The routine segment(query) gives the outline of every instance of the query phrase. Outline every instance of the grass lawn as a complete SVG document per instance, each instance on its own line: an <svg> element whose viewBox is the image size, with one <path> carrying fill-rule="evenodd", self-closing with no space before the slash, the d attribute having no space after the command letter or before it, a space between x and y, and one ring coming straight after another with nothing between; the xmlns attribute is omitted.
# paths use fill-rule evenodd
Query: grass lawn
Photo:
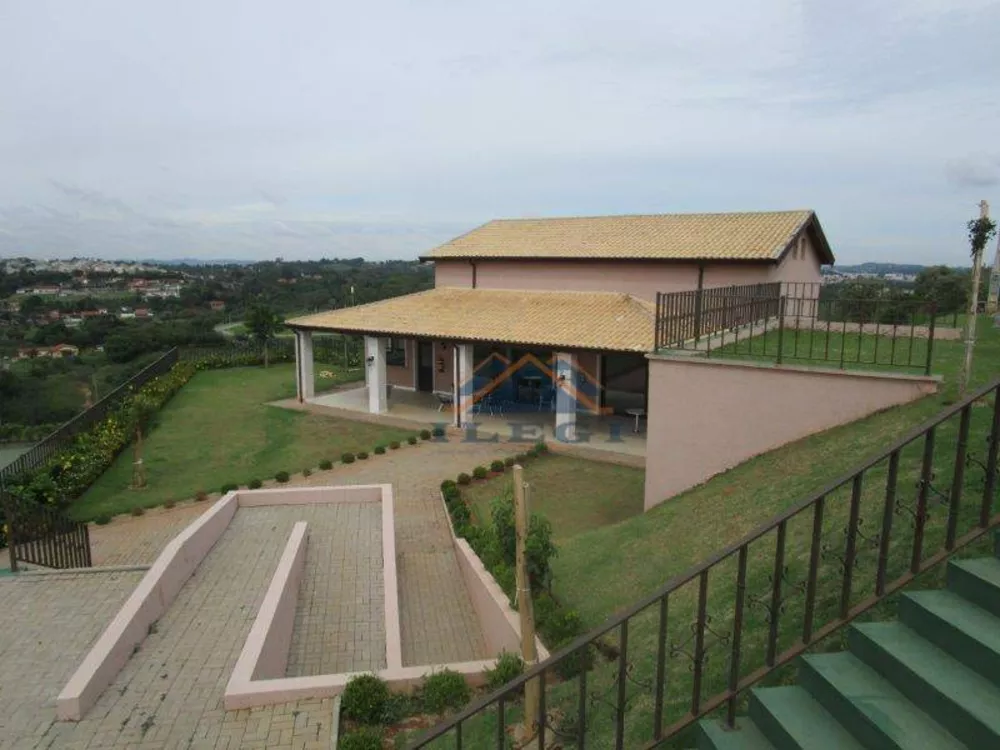
<svg viewBox="0 0 1000 750"><path fill-rule="evenodd" d="M553 539L558 545L582 532L612 524L641 514L643 510L644 473L641 469L585 460L562 455L548 454L525 465L524 476L530 487L530 510L546 517L553 526ZM490 503L512 482L510 473L469 487L464 492L477 524L490 523Z"/></svg>
<svg viewBox="0 0 1000 750"><path fill-rule="evenodd" d="M243 484L254 478L269 479L282 470L294 473L306 468L315 468L321 459L337 460L344 451L371 450L377 443L406 438L408 430L291 411L265 404L295 395L294 364L277 364L265 369L261 367L214 370L198 373L161 412L159 423L146 441L144 460L148 474L148 487L139 491L129 489L132 465L132 450L128 447L90 489L70 507L72 516L83 520L126 512L137 506L147 507L191 497L199 490L217 491L227 482ZM337 373L342 380L356 379L356 373ZM317 386L336 384L336 380L317 380ZM317 365L317 370L331 370L330 365Z"/></svg>
<svg viewBox="0 0 1000 750"><path fill-rule="evenodd" d="M963 351L961 341L935 341L935 370L946 377L941 393L796 442L749 461L641 515L561 537L553 564L555 592L561 601L579 612L590 627L654 592L671 579L734 542L777 513L812 494L956 400L956 377ZM625 747L638 747L649 739L652 721L658 609L655 605L631 622L629 630ZM690 699L692 632L697 592L697 579L671 597L668 639L668 688L664 703L667 724L683 715ZM711 622L702 695L707 698L723 688L729 672L729 633L735 597L735 556L711 573L706 606ZM749 548L745 626L742 647L744 676L761 663L768 628L765 604L769 599L775 539L773 532ZM789 647L798 637L812 517L809 513L788 524L786 548L786 596L783 601L779 648ZM852 604L871 594L886 468L884 461L866 475L862 498L863 539L860 543ZM588 747L613 747L613 713L608 704L617 691L616 664L599 658L588 676ZM983 385L1000 376L1000 333L985 316L981 318L972 384ZM840 562L827 552L821 560L817 604L817 627L833 615L840 595ZM824 544L833 552L841 548L850 492L848 487L829 494L822 528ZM945 493L950 486L958 418L937 429L934 488ZM914 506L922 442L902 451L897 498L905 509ZM896 518L889 558L889 581L907 569L912 528L904 509ZM547 705L570 719L577 715L577 681L547 686ZM465 747L491 747L496 716L489 713L465 726ZM960 528L965 529L981 491L981 476L972 468L967 470ZM991 409L973 408L970 449L981 455ZM937 551L943 532L944 509L936 509L928 523L927 550ZM794 679L794 668L788 667L771 677L771 682ZM672 748L694 746L690 733L671 743ZM941 568L924 577L933 584L940 581ZM824 641L824 648L840 647L840 636ZM891 602L871 616L891 616ZM985 542L966 554L989 554ZM618 631L610 632L607 641L618 642ZM600 484L588 491L609 494ZM536 463L535 471L544 471L545 460ZM508 725L517 715L508 707ZM434 746L449 747L455 737Z"/></svg>

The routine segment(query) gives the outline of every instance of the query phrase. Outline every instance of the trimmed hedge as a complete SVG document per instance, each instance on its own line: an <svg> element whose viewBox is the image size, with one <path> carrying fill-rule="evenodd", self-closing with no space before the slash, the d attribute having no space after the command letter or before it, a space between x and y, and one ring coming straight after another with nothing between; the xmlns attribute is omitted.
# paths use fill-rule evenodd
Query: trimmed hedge
<svg viewBox="0 0 1000 750"><path fill-rule="evenodd" d="M327 459L324 459L319 462L319 469L324 471L333 469L333 464L331 460Z"/></svg>
<svg viewBox="0 0 1000 750"><path fill-rule="evenodd" d="M255 478L249 481L247 485L249 489L253 490L261 488L263 484L261 479Z"/></svg>
<svg viewBox="0 0 1000 750"><path fill-rule="evenodd" d="M491 461L490 470L495 473L502 473L505 469L505 465L504 461L500 460Z"/></svg>
<svg viewBox="0 0 1000 750"><path fill-rule="evenodd" d="M357 453L356 457L360 460L364 460L368 459L369 455L366 451L361 451Z"/></svg>
<svg viewBox="0 0 1000 750"><path fill-rule="evenodd" d="M374 453L380 455L381 455L385 454L386 450L386 446L382 445L377 445L374 449Z"/></svg>
<svg viewBox="0 0 1000 750"><path fill-rule="evenodd" d="M275 476L275 480L280 483L287 483L290 479L289 472L285 471L278 471Z"/></svg>
<svg viewBox="0 0 1000 750"><path fill-rule="evenodd" d="M347 464L352 464L355 460L355 454L348 452L342 453L341 459L342 463Z"/></svg>
<svg viewBox="0 0 1000 750"><path fill-rule="evenodd" d="M407 437L407 443L411 445L415 445L418 441L418 437L414 435L411 435Z"/></svg>

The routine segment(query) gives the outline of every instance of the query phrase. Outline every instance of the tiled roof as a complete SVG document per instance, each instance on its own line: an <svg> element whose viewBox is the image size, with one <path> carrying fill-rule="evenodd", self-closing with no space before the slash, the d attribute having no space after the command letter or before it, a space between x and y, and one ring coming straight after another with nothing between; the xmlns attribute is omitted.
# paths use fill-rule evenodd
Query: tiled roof
<svg viewBox="0 0 1000 750"><path fill-rule="evenodd" d="M817 235L824 262L833 262L832 255L813 212L809 210L703 214L676 214L534 219L494 220L437 248L422 259L430 260L452 258L644 259L663 260L741 260L761 261L777 260L802 227L810 223Z"/></svg>
<svg viewBox="0 0 1000 750"><path fill-rule="evenodd" d="M428 291L288 320L291 327L393 336L409 336L572 348L644 352L652 349L654 342L654 309L653 304L626 294L607 292L532 292L439 287Z"/></svg>

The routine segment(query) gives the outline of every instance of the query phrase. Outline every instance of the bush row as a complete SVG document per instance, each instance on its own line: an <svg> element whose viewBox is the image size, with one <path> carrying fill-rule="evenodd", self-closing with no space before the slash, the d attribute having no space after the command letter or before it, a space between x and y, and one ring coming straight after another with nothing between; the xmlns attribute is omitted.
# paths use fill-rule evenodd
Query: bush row
<svg viewBox="0 0 1000 750"><path fill-rule="evenodd" d="M17 442L35 442L40 441L60 427L60 423L26 425L16 424L0 424L0 443Z"/></svg>
<svg viewBox="0 0 1000 750"><path fill-rule="evenodd" d="M516 542L513 489L509 483L491 503L489 523L480 526L473 524L470 510L462 494L461 487L471 482L471 477L463 472L454 480L445 480L440 486L456 535L466 539L515 607L516 574L515 570ZM529 520L526 553L537 630L544 643L552 650L560 648L583 632L583 623L578 613L563 606L552 596L550 559L558 553L551 539L552 529L547 519L533 512ZM502 461L494 461L489 468L495 473L503 471L514 463L523 463L546 453L548 449L543 441L524 453ZM579 657L562 661L557 671L564 677L569 677L588 667L593 655L581 652ZM484 466L472 470L475 477L488 475Z"/></svg>

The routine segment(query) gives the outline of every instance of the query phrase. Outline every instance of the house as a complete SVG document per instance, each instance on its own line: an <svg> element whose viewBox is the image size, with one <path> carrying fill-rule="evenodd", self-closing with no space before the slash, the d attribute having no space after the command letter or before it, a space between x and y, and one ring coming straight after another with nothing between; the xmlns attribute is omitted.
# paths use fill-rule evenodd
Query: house
<svg viewBox="0 0 1000 750"><path fill-rule="evenodd" d="M152 314L150 310L146 308L136 308L134 312L134 317L138 319L143 319L152 317Z"/></svg>
<svg viewBox="0 0 1000 750"><path fill-rule="evenodd" d="M221 300L211 300L209 303L210 309L215 312L219 312L225 310L225 302Z"/></svg>
<svg viewBox="0 0 1000 750"><path fill-rule="evenodd" d="M79 356L79 347L68 344L58 344L51 347L28 347L19 349L17 355L17 359L21 360L39 357L60 358L65 358Z"/></svg>
<svg viewBox="0 0 1000 750"><path fill-rule="evenodd" d="M295 331L299 401L313 398L312 333L329 332L364 336L368 411L378 414L387 412L387 387L435 393L451 405L455 425L469 424L477 406L503 387L502 404L553 402L556 428L571 441L578 412L637 414L647 409L648 354L654 347L654 311L658 293L768 282L807 283L819 288L821 265L834 262L833 255L815 213L809 210L749 213L648 215L492 221L442 245L420 259L434 264L436 286L428 291L292 319L287 324ZM483 372L489 361L507 363L500 371ZM579 398L589 382L593 385L593 398ZM524 363L533 364L531 375L524 375Z"/></svg>

